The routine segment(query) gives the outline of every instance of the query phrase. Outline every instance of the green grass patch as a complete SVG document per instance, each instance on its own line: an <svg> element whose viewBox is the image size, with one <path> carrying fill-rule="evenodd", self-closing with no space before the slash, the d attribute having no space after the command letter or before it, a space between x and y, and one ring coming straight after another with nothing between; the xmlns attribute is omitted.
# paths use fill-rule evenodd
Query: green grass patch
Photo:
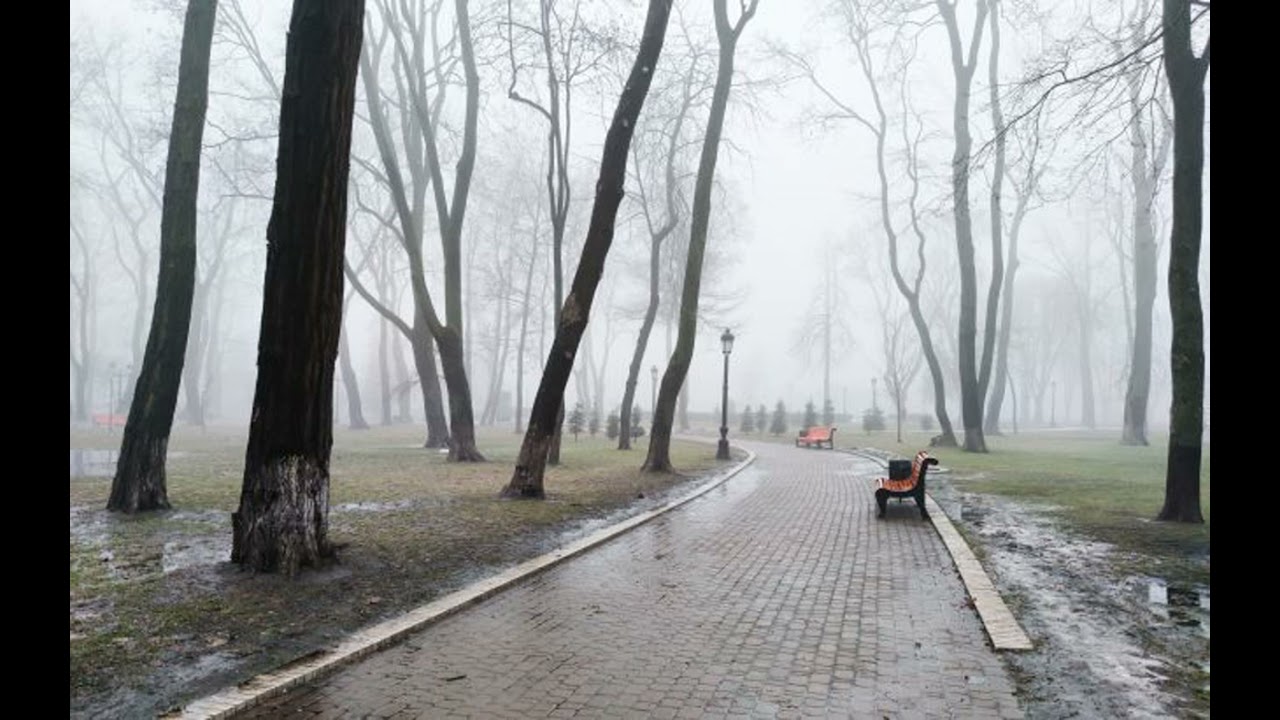
<svg viewBox="0 0 1280 720"><path fill-rule="evenodd" d="M1166 437L1154 437L1150 447L1121 446L1116 433L1063 431L1030 433L987 438L990 453L967 453L955 448L929 448L926 434L911 434L902 445L860 436L852 440L910 455L919 449L926 449L953 472L949 480L965 491L996 494L1031 503L1050 506L1050 511L1073 528L1095 538L1144 557L1132 560L1142 571L1185 581L1208 583L1210 539L1210 446L1203 447L1201 501L1204 525L1158 522L1154 520L1164 502ZM891 442L893 434L876 433Z"/></svg>

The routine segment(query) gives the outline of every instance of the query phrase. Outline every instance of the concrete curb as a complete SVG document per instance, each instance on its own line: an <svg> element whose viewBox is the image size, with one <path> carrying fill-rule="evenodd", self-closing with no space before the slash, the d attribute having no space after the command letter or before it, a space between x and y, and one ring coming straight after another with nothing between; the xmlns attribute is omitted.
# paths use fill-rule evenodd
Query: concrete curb
<svg viewBox="0 0 1280 720"><path fill-rule="evenodd" d="M948 551L995 650L1027 651L1033 649L1032 643L1003 600L983 567L944 511L926 491L926 506L930 514L932 524ZM854 450L844 452L885 464L880 457Z"/></svg>
<svg viewBox="0 0 1280 720"><path fill-rule="evenodd" d="M692 491L659 507L597 531L566 546L532 559L398 616L357 631L331 648L323 649L269 672L189 703L180 710L164 714L162 718L196 718L203 719L228 718L301 684L330 674L404 638L409 634L474 605L516 583L550 568L650 521L699 497L729 480L755 461L756 454L742 447L748 456L735 465L719 473ZM698 441L703 439L681 438Z"/></svg>

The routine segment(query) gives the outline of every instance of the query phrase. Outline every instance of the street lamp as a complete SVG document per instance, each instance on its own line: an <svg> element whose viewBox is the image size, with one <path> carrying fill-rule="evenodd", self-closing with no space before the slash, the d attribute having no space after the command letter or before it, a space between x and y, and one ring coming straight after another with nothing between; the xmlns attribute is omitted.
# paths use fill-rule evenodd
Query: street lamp
<svg viewBox="0 0 1280 720"><path fill-rule="evenodd" d="M730 458L727 436L728 429L727 420L728 378L729 359L732 349L735 337L727 327L720 338L722 345L722 351L724 355L724 371L721 409L722 419L720 430L720 438L717 450L717 459L726 460Z"/></svg>
<svg viewBox="0 0 1280 720"><path fill-rule="evenodd" d="M1056 381L1051 381L1051 420L1050 427L1056 427Z"/></svg>
<svg viewBox="0 0 1280 720"><path fill-rule="evenodd" d="M659 371L655 363L651 368L651 415L656 414L656 383Z"/></svg>

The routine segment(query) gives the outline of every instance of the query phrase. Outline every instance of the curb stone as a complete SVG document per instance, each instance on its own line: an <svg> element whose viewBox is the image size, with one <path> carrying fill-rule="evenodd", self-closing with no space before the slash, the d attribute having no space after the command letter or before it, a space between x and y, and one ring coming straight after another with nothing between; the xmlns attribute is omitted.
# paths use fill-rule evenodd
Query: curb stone
<svg viewBox="0 0 1280 720"><path fill-rule="evenodd" d="M356 631L334 646L323 648L281 667L188 703L184 707L158 715L163 719L193 719L210 720L230 717L299 685L330 674L403 639L408 635L482 601L521 581L551 568L692 501L734 477L756 460L756 453L738 446L747 456L727 469L716 472L711 478L691 491L654 509L646 511L597 531L553 551L520 563L506 570L397 616ZM680 438L704 442L702 438Z"/></svg>
<svg viewBox="0 0 1280 720"><path fill-rule="evenodd" d="M970 548L944 511L926 490L926 505L931 517L930 521L946 547L961 578L970 599L995 650L1029 651L1033 649L1033 644L995 588L994 584ZM862 450L841 450L845 453L873 460L887 467L887 461L879 454L892 455L876 449L877 454Z"/></svg>

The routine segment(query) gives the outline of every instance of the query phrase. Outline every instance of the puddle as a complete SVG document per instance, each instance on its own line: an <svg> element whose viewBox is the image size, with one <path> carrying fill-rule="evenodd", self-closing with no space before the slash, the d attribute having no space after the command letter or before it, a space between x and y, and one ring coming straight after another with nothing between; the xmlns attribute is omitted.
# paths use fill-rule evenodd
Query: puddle
<svg viewBox="0 0 1280 720"><path fill-rule="evenodd" d="M331 513L349 512L382 512L406 509L413 506L413 501L408 500L393 502L373 502L375 501L346 503L334 506L330 510Z"/></svg>
<svg viewBox="0 0 1280 720"><path fill-rule="evenodd" d="M1210 589L1202 586L1192 586L1170 585L1162 578L1145 578L1147 601L1154 615L1161 620L1167 620L1177 626L1194 630L1206 639L1210 639Z"/></svg>
<svg viewBox="0 0 1280 720"><path fill-rule="evenodd" d="M183 510L164 512L145 518L116 517L104 509L84 506L71 506L69 516L69 533L71 545L89 549L95 562L100 563L110 580L127 581L154 575L165 574L188 568L219 563L229 559L231 545L229 513L217 510Z"/></svg>
<svg viewBox="0 0 1280 720"><path fill-rule="evenodd" d="M1017 503L1000 497L963 492L943 481L930 487L930 493L948 514L981 540L986 556L984 564L1007 599L1015 599L1014 612L1037 646L1034 651L1004 657L1019 673L1027 687L1028 717L1167 717L1179 715L1180 704L1167 685L1171 669L1208 667L1209 588L1175 585L1155 577L1117 576L1110 570L1121 557L1115 547L1067 532L1047 513L1052 508Z"/></svg>

